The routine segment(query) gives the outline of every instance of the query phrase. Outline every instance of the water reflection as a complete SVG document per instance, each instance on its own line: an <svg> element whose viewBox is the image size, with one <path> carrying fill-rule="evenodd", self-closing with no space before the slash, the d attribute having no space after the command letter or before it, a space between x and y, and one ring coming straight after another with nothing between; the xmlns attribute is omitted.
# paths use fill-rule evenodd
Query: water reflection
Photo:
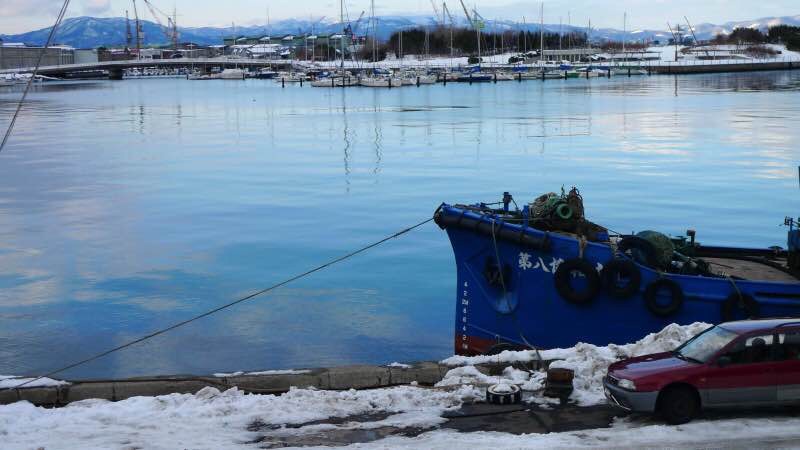
<svg viewBox="0 0 800 450"><path fill-rule="evenodd" d="M783 231L773 225L798 209L796 178L800 71L728 75L662 76L462 86L456 85L387 90L286 88L253 79L242 83L191 83L184 80L140 80L44 86L34 93L9 147L0 156L0 373L23 373L51 367L177 321L293 274L428 215L442 201L488 201L507 189L520 201L567 184L582 187L592 219L619 230L655 229L678 234L691 225L710 243L764 246L783 242ZM453 260L445 235L432 226L269 297L75 372L72 376L118 376L273 368L442 358L451 352ZM10 116L17 94L0 91L0 124Z"/></svg>

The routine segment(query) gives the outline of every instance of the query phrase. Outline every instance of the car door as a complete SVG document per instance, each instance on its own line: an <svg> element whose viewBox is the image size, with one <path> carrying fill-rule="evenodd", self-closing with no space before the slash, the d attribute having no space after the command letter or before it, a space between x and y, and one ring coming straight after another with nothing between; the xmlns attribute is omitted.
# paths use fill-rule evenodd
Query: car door
<svg viewBox="0 0 800 450"><path fill-rule="evenodd" d="M797 330L778 335L779 346L778 357L779 361L775 371L777 380L777 400L780 402L796 402L800 401L800 331Z"/></svg>
<svg viewBox="0 0 800 450"><path fill-rule="evenodd" d="M702 379L700 383L706 406L731 406L767 403L775 402L777 398L776 362L774 356L773 335L750 335L739 338L730 345L725 353L709 366L709 371ZM727 364L720 366L719 361L722 356L728 358Z"/></svg>

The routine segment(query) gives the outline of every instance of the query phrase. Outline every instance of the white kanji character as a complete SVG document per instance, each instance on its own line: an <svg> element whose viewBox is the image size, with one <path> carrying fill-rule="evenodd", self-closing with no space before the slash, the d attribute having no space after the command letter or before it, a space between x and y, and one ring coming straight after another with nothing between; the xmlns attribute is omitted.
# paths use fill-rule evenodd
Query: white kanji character
<svg viewBox="0 0 800 450"><path fill-rule="evenodd" d="M530 260L531 255L527 253L523 252L522 251L519 255L519 261L518 261L520 269L526 270L531 269L533 266Z"/></svg>
<svg viewBox="0 0 800 450"><path fill-rule="evenodd" d="M551 271L547 269L547 265L546 264L540 256L539 259L539 263L537 263L537 269L540 265L542 269L545 272L549 273Z"/></svg>
<svg viewBox="0 0 800 450"><path fill-rule="evenodd" d="M564 260L560 258L555 258L554 256L553 260L550 265L551 269L554 274L557 270L560 264L564 262Z"/></svg>

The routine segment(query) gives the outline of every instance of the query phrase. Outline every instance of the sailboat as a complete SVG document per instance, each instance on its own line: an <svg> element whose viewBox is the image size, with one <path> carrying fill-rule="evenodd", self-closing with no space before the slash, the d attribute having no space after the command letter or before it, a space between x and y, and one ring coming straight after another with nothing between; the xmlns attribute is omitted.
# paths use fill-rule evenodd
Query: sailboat
<svg viewBox="0 0 800 450"><path fill-rule="evenodd" d="M645 75L649 72L639 67L633 67L626 64L622 66L618 65L611 70L613 75L631 76L634 75ZM627 35L627 14L625 12L623 22L623 32L622 51L623 63L627 63L626 47Z"/></svg>
<svg viewBox="0 0 800 450"><path fill-rule="evenodd" d="M346 70L344 65L345 59L345 39L347 36L347 31L344 25L344 0L340 0L340 19L343 29L340 38L340 70L329 77L321 78L312 82L312 87L346 87L359 85L359 79Z"/></svg>
<svg viewBox="0 0 800 450"><path fill-rule="evenodd" d="M371 11L370 26L372 34L372 55L373 67L366 77L360 79L358 84L364 87L385 88L399 87L403 85L402 79L393 76L387 72L379 70L374 66L378 59L377 42L377 31L374 0L371 0Z"/></svg>

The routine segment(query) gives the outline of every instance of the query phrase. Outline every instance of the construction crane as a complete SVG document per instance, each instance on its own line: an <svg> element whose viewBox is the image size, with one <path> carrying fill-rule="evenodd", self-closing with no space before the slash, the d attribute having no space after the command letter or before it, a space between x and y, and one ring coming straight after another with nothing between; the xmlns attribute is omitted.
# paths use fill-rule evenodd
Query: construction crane
<svg viewBox="0 0 800 450"><path fill-rule="evenodd" d="M473 26L477 34L477 51L478 63L480 63L481 57L481 24L478 17L480 17L475 9L472 10L475 16L474 19L471 17L469 12L463 1L464 0L459 0L464 12L467 19Z"/></svg>
<svg viewBox="0 0 800 450"><path fill-rule="evenodd" d="M694 27L691 24L687 16L684 16L685 19L687 23L689 29L693 37L695 45L699 47L700 45L696 35L694 31ZM709 51L707 50L705 51L707 59L709 57L710 57Z"/></svg>
<svg viewBox="0 0 800 450"><path fill-rule="evenodd" d="M126 50L128 53L133 42L133 37L132 33L130 20L129 15L129 11L127 10L125 11L126 19Z"/></svg>
<svg viewBox="0 0 800 450"><path fill-rule="evenodd" d="M162 29L165 35L172 45L173 50L177 50L178 44L178 35L176 21L167 14L157 8L148 0L143 0L151 14ZM167 26L164 25L159 15L159 13L167 18Z"/></svg>
<svg viewBox="0 0 800 450"><path fill-rule="evenodd" d="M443 18L445 13L446 14L450 22L451 26L455 25L455 21L446 4L446 2L443 2Z"/></svg>
<svg viewBox="0 0 800 450"><path fill-rule="evenodd" d="M360 24L364 17L366 11L362 11L359 17L355 22L350 28L354 39L355 39L358 30L360 26Z"/></svg>
<svg viewBox="0 0 800 450"><path fill-rule="evenodd" d="M443 13L440 12L436 2L436 0L430 0L433 9L435 14L435 18L437 23L444 25L444 21L445 22Z"/></svg>
<svg viewBox="0 0 800 450"><path fill-rule="evenodd" d="M132 0L134 11L135 21L136 37L136 41L137 59L141 59L141 49L143 41L143 32L141 24L139 19L138 12L136 4L136 0Z"/></svg>

